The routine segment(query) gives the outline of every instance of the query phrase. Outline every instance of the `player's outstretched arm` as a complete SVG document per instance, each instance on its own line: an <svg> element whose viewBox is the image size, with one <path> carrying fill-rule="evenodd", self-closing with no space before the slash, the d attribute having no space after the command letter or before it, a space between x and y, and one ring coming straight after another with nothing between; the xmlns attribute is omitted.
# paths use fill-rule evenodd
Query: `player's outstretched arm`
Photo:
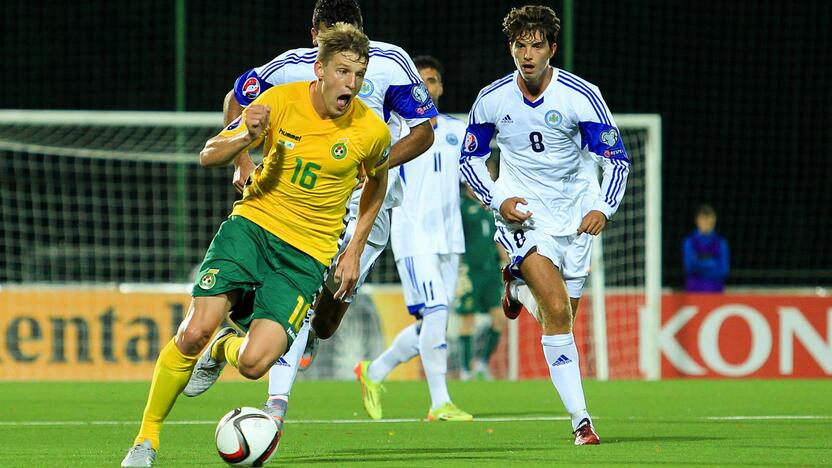
<svg viewBox="0 0 832 468"><path fill-rule="evenodd" d="M236 128L226 128L216 136L207 141L199 156L199 161L202 166L207 167L224 166L230 164L239 153L252 144L258 142L263 135L269 119L270 108L266 106L253 104L247 109L242 118L244 124Z"/></svg>
<svg viewBox="0 0 832 468"><path fill-rule="evenodd" d="M235 170L233 175L232 184L238 192L242 193L249 178L249 177L256 167L251 158L248 151L244 150L235 158L234 163ZM237 100L234 89L229 91L224 100L223 106L224 124L228 125L235 119L241 115L244 108Z"/></svg>
<svg viewBox="0 0 832 468"><path fill-rule="evenodd" d="M346 249L338 259L334 278L339 287L333 296L338 300L351 295L359 276L360 258L373 225L383 203L387 187L387 173L386 166L375 170L373 174L368 173L359 203L359 210L356 224L356 228Z"/></svg>
<svg viewBox="0 0 832 468"><path fill-rule="evenodd" d="M426 120L418 125L410 128L410 133L395 143L391 149L389 159L389 167L396 167L409 161L415 158L429 149L433 143L434 139L434 133L430 120Z"/></svg>

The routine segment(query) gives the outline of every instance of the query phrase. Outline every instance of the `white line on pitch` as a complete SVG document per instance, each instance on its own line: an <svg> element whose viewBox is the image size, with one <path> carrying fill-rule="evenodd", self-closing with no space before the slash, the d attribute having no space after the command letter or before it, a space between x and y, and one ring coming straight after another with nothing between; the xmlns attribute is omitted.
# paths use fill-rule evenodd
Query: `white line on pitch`
<svg viewBox="0 0 832 468"><path fill-rule="evenodd" d="M688 418L663 418L667 420L710 421L743 421L766 420L832 420L832 415L758 415L754 416L712 416ZM75 426L98 425L138 425L139 421L0 421L0 426ZM417 423L425 420L416 418L400 418L375 420L365 419L325 419L291 420L286 421L287 424L372 424L395 423ZM565 416L531 416L529 417L484 417L476 418L473 422L513 422L536 421L561 421L570 419ZM175 420L166 422L167 425L214 425L217 421L207 420ZM661 422L662 418L636 417L613 418L596 417L597 420L650 420Z"/></svg>

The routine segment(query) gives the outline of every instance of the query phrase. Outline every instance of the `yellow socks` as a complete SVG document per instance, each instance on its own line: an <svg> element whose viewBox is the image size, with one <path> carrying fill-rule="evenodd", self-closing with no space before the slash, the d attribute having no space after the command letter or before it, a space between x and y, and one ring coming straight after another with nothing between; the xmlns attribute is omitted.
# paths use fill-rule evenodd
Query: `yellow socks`
<svg viewBox="0 0 832 468"><path fill-rule="evenodd" d="M239 368L238 358L240 349L244 341L244 337L235 336L232 334L227 339L218 341L214 349L212 349L212 358L216 359L214 352L220 358L224 357L226 361L234 367ZM221 351L224 354L220 354Z"/></svg>
<svg viewBox="0 0 832 468"><path fill-rule="evenodd" d="M161 351L157 360L147 402L143 415L141 427L138 435L135 440L134 444L140 444L146 439L150 440L154 449L158 450L159 444L159 436L162 425L178 396L183 390L190 378L192 371L199 356L185 356L178 349L173 338Z"/></svg>

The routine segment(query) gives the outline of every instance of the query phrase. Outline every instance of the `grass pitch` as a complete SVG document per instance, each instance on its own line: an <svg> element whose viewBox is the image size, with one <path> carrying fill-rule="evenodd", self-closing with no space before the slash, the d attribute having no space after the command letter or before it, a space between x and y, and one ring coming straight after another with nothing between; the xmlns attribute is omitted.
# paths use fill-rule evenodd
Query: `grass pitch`
<svg viewBox="0 0 832 468"><path fill-rule="evenodd" d="M832 466L832 380L735 380L585 382L585 392L603 445L595 447L573 447L570 426L553 386L547 381L501 382L450 382L450 392L458 406L476 415L473 423L425 423L429 400L425 382L390 382L383 397L384 421L370 421L363 410L357 382L298 382L292 396L285 432L276 457L266 466L498 466L653 465L774 466ZM0 467L117 467L137 432L149 383L4 383L0 384ZM157 467L226 466L216 454L212 435L218 418L235 406L260 406L265 396L266 383L220 383L199 398L180 397L162 432L162 446L157 459Z"/></svg>

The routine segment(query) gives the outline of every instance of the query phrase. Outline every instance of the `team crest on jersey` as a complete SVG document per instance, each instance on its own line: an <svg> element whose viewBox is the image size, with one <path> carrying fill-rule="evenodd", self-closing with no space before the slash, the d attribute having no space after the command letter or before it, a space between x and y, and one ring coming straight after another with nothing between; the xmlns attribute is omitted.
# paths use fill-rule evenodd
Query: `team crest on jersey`
<svg viewBox="0 0 832 468"><path fill-rule="evenodd" d="M249 77L246 81L243 87L243 95L249 99L253 99L260 95L261 87L259 81L254 77Z"/></svg>
<svg viewBox="0 0 832 468"><path fill-rule="evenodd" d="M478 147L478 141L476 137L472 132L467 132L465 138L464 143L464 147L466 151L471 152L475 152Z"/></svg>
<svg viewBox="0 0 832 468"><path fill-rule="evenodd" d="M556 127L560 125L563 119L562 115L559 111L555 110L551 110L546 113L545 118L546 125L550 127Z"/></svg>
<svg viewBox="0 0 832 468"><path fill-rule="evenodd" d="M446 136L446 142L451 145L455 146L459 143L458 140L457 136L453 134L449 134L447 135Z"/></svg>
<svg viewBox="0 0 832 468"><path fill-rule="evenodd" d="M236 129L240 125L242 117L242 115L240 115L231 122L226 128L228 131Z"/></svg>
<svg viewBox="0 0 832 468"><path fill-rule="evenodd" d="M201 278L199 282L199 287L205 290L210 290L215 286L216 282L216 275L221 270L217 269L209 269Z"/></svg>
<svg viewBox="0 0 832 468"><path fill-rule="evenodd" d="M614 128L612 128L607 131L600 133L600 140L606 145L610 147L614 146L618 143L619 137L618 131Z"/></svg>
<svg viewBox="0 0 832 468"><path fill-rule="evenodd" d="M336 160L341 160L345 158L348 153L347 140L345 139L339 141L332 146L330 152L331 156Z"/></svg>
<svg viewBox="0 0 832 468"><path fill-rule="evenodd" d="M365 78L359 91L358 96L363 98L369 96L373 93L374 89L374 84L370 80Z"/></svg>
<svg viewBox="0 0 832 468"><path fill-rule="evenodd" d="M426 86L422 83L418 85L413 87L411 90L412 97L419 103L424 103L428 100L429 96Z"/></svg>

